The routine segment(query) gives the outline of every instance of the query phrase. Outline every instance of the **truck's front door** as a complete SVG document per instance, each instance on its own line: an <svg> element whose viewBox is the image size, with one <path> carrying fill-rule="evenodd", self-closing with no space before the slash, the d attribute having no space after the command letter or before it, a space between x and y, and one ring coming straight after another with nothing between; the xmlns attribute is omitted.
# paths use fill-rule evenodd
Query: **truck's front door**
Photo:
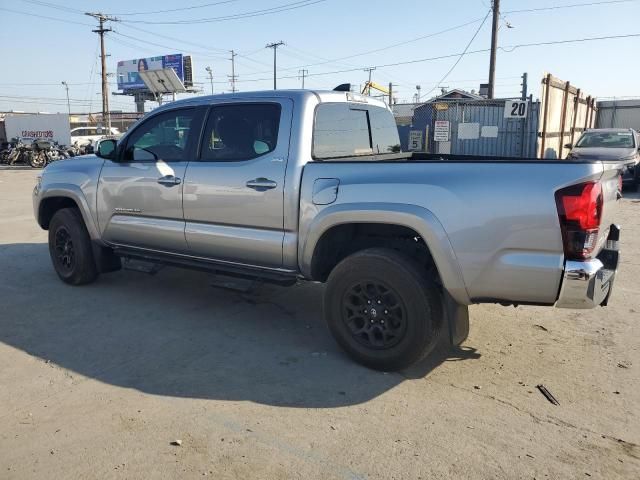
<svg viewBox="0 0 640 480"><path fill-rule="evenodd" d="M185 236L192 254L200 257L270 267L282 266L284 181L288 155L293 101L286 99L222 103L211 107L206 122L198 161L189 163L185 177L183 203L186 225Z"/></svg>
<svg viewBox="0 0 640 480"><path fill-rule="evenodd" d="M195 157L205 108L175 108L153 115L139 124L123 141L124 145L119 145L116 161L105 160L98 186L98 219L103 238L112 244L179 253L188 253L184 232L185 225L182 206L183 183L188 162Z"/></svg>

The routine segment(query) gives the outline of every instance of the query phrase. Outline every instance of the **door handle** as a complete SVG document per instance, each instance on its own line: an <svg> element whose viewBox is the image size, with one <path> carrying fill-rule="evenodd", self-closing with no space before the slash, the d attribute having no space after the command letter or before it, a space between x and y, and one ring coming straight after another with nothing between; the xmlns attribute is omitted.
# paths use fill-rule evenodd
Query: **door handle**
<svg viewBox="0 0 640 480"><path fill-rule="evenodd" d="M256 179L245 182L247 187L258 191L264 191L278 187L277 186L277 182L261 177Z"/></svg>
<svg viewBox="0 0 640 480"><path fill-rule="evenodd" d="M162 185L169 186L179 185L181 183L181 179L172 175L166 175L162 177L160 177L156 182Z"/></svg>

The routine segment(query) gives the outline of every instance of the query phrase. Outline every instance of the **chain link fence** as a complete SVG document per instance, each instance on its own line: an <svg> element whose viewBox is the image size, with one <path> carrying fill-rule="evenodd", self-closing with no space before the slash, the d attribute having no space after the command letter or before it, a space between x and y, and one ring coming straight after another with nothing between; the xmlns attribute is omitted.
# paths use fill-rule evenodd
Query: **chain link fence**
<svg viewBox="0 0 640 480"><path fill-rule="evenodd" d="M457 99L440 100L419 104L403 104L393 106L403 151L418 151L432 153L480 156L516 157L536 157L538 135L540 102L533 102L531 98L526 100L514 99Z"/></svg>

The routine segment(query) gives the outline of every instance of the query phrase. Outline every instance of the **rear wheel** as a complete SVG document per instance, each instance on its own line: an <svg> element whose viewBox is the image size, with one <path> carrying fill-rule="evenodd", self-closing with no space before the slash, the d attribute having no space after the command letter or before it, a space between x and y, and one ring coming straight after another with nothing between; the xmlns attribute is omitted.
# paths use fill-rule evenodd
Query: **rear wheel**
<svg viewBox="0 0 640 480"><path fill-rule="evenodd" d="M92 249L91 241L80 212L75 208L65 208L56 212L49 225L49 250L54 268L59 277L66 283L74 285L88 284L94 281L98 275Z"/></svg>
<svg viewBox="0 0 640 480"><path fill-rule="evenodd" d="M31 167L34 168L42 168L46 166L47 160L46 154L43 152L33 152L29 158L29 162Z"/></svg>
<svg viewBox="0 0 640 480"><path fill-rule="evenodd" d="M410 258L390 249L372 248L351 255L338 264L330 274L324 298L324 314L329 327L336 340L352 358L366 366L380 370L393 371L407 367L424 357L437 345L443 321L441 294L437 287Z"/></svg>

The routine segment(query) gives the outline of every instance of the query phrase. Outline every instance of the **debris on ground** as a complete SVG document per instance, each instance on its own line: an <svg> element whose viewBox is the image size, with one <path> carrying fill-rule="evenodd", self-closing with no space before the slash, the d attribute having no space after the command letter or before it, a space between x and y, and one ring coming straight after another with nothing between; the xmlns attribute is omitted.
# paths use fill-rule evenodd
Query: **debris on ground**
<svg viewBox="0 0 640 480"><path fill-rule="evenodd" d="M175 440L169 443L172 445L175 446L181 446L182 444L182 440L178 439L176 440Z"/></svg>
<svg viewBox="0 0 640 480"><path fill-rule="evenodd" d="M553 395L544 385L540 384L539 383L536 387L547 399L549 402L557 406L560 405L558 401Z"/></svg>
<svg viewBox="0 0 640 480"><path fill-rule="evenodd" d="M625 369L627 369L629 368L631 364L630 362L622 361L617 364L617 367Z"/></svg>
<svg viewBox="0 0 640 480"><path fill-rule="evenodd" d="M533 327L543 331L548 332L548 329L545 327L541 325L535 324L534 323Z"/></svg>

